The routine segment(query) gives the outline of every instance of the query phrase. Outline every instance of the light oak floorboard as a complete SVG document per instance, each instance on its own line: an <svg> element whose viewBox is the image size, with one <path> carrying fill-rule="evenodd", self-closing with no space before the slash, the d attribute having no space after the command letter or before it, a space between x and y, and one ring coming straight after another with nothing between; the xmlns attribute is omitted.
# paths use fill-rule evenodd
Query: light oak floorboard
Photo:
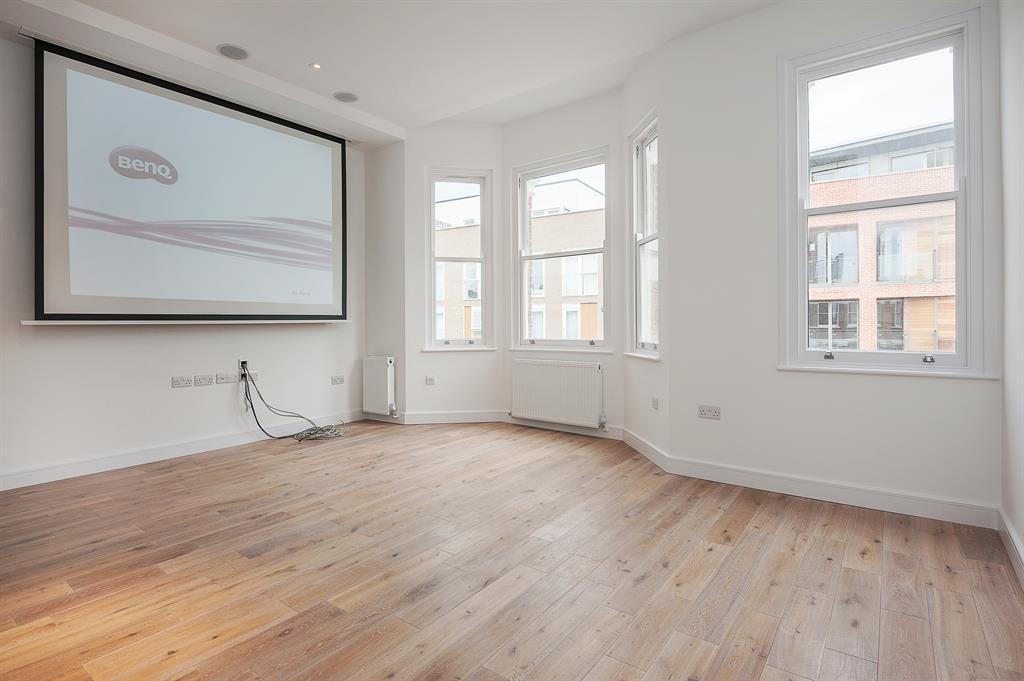
<svg viewBox="0 0 1024 681"><path fill-rule="evenodd" d="M368 679L463 679L470 681L643 681L731 679L746 681L884 681L970 678L1024 681L1024 597L996 532L666 474L622 442L498 423L406 426L366 421L347 425L344 439L319 442L267 441L0 493L0 676L6 681L66 680L293 681Z"/></svg>

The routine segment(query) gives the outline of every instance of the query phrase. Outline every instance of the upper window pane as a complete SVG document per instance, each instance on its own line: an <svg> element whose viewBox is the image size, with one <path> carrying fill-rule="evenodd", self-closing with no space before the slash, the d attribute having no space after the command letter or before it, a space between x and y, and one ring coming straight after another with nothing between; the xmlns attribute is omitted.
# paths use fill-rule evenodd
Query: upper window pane
<svg viewBox="0 0 1024 681"><path fill-rule="evenodd" d="M439 258L481 258L481 185L474 182L444 181L435 181L434 186L434 255Z"/></svg>
<svg viewBox="0 0 1024 681"><path fill-rule="evenodd" d="M954 124L954 56L952 47L932 51L811 81L808 85L808 176L810 180L809 203L811 207L838 205L951 191L955 188L954 171L955 147Z"/></svg>
<svg viewBox="0 0 1024 681"><path fill-rule="evenodd" d="M643 235L648 236L658 232L658 138L654 136L643 148L644 163L643 167L644 177L643 185L644 189L644 214Z"/></svg>
<svg viewBox="0 0 1024 681"><path fill-rule="evenodd" d="M527 254L540 254L579 250L603 248L605 236L605 164L601 163L572 170L530 179L525 182L526 227L523 246Z"/></svg>

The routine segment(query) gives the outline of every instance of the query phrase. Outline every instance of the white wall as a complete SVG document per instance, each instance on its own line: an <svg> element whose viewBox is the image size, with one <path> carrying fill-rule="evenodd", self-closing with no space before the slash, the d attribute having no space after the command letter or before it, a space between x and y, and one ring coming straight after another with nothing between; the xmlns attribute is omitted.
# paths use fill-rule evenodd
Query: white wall
<svg viewBox="0 0 1024 681"><path fill-rule="evenodd" d="M367 151L366 158L366 298L366 340L367 354L375 356L394 356L396 361L396 403L402 405L405 401L405 345L406 320L404 311L405 287L404 256L405 248L404 227L405 147L402 141Z"/></svg>
<svg viewBox="0 0 1024 681"><path fill-rule="evenodd" d="M351 417L361 410L361 372L359 361L364 349L363 294L364 203L363 154L349 149L348 294L350 322L336 325L117 327L24 327L18 321L33 317L33 166L33 59L30 47L0 39L0 235L0 487L25 484L223 446L252 439L255 425L243 411L237 384L171 390L171 375L234 371L242 357L260 372L265 395L275 404L315 417ZM345 385L331 386L331 374L346 374Z"/></svg>
<svg viewBox="0 0 1024 681"><path fill-rule="evenodd" d="M778 287L778 61L859 40L971 7L975 2L784 2L678 39L647 59L625 88L625 131L652 105L658 105L661 168L661 224L667 236L661 270L671 278L663 288L663 324L667 337L663 361L653 370L636 359L627 364L626 397L638 407L627 409L627 428L677 459L674 468L735 479L754 471L752 481L795 489L785 481L808 478L834 485L806 485L800 489L847 493L852 488L892 490L914 497L967 502L967 517L983 518L999 503L1002 387L998 381L778 371L779 292ZM986 165L986 196L997 196L999 176L996 154L989 153ZM671 386L669 409L654 418L644 408L651 395L665 392ZM996 108L991 94L984 123L990 152L995 150ZM721 422L696 419L697 404L719 404L724 410ZM995 24L989 15L983 42L994 46ZM983 83L984 92L994 93L996 82ZM993 77L995 63L988 61L983 68ZM868 499L855 490L846 499Z"/></svg>
<svg viewBox="0 0 1024 681"><path fill-rule="evenodd" d="M400 407L406 422L445 420L492 420L508 412L508 384L504 366L507 332L507 247L503 217L505 181L501 163L501 130L497 125L450 122L407 130L405 145L405 302L406 400ZM497 350L426 351L428 314L433 318L434 301L428 299L431 281L427 276L429 205L431 198L428 173L437 169L491 173L491 211L488 217L492 230L492 269L484 274L485 302L490 302L491 340ZM435 385L425 385L427 375L434 376ZM485 291L488 287L495 288L489 297Z"/></svg>
<svg viewBox="0 0 1024 681"><path fill-rule="evenodd" d="M1005 240L1005 270L1004 453L1002 470L1004 519L1011 526L1019 555L1024 554L1022 539L1024 531L1024 4L1016 0L1004 0L1001 5L1001 47L1003 166L1003 197Z"/></svg>
<svg viewBox="0 0 1024 681"><path fill-rule="evenodd" d="M626 142L622 134L622 100L620 89L503 125L503 165L509 173L516 167L598 147L609 146L606 193L606 217L608 228L606 248L610 254L610 267L605 276L605 314L608 329L607 354L529 351L515 351L510 354L516 357L566 359L601 362L605 373L605 409L610 430L618 434L624 422L622 350L625 336L625 247L628 229L625 220L625 174ZM511 230L511 211L506 208L505 217L506 231ZM507 231L505 237L511 243L511 237Z"/></svg>
<svg viewBox="0 0 1024 681"><path fill-rule="evenodd" d="M674 353L671 325L663 322L659 329L660 350L657 362L646 357L626 355L623 386L624 424L630 438L641 438L646 444L667 452L671 445L669 425L672 417L672 388L670 384L668 367ZM644 57L622 88L623 114L620 134L626 141L637 132L637 126L646 121L650 114L659 112L665 89L663 80L665 51L659 50ZM666 219L672 214L673 194L666 183L662 182L659 195L659 248L662 253L671 252L675 242L683 244L688 226L684 221ZM669 260L659 270L659 313L661 320L669 320L673 312L673 279L677 278ZM631 256L631 226L627 226L623 248L627 261L622 269L627 280L633 276L628 260ZM631 200L632 175L630 151L627 147L623 190L626 194L627 200ZM662 154L659 158L659 176L677 161ZM674 130L659 125L659 146L674 135ZM624 343L630 343L628 329L623 336ZM652 399L657 399L660 407L654 410ZM632 207L627 204L627 216L632 216Z"/></svg>

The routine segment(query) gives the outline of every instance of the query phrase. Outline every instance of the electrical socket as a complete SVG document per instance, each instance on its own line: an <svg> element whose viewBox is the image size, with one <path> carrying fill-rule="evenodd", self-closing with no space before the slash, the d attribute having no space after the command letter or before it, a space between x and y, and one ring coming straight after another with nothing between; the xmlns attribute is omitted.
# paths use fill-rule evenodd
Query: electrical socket
<svg viewBox="0 0 1024 681"><path fill-rule="evenodd" d="M215 379L217 384L221 384L236 383L239 381L239 374L235 373L217 373Z"/></svg>
<svg viewBox="0 0 1024 681"><path fill-rule="evenodd" d="M340 385L345 383L345 375L336 375L331 377L331 385Z"/></svg>
<svg viewBox="0 0 1024 681"><path fill-rule="evenodd" d="M195 375L194 380L194 386L206 386L213 385L215 381L215 375L211 374L205 374L201 375Z"/></svg>
<svg viewBox="0 0 1024 681"><path fill-rule="evenodd" d="M435 376L431 375L427 375L426 377L425 375L425 384L428 385L435 385L436 381Z"/></svg>
<svg viewBox="0 0 1024 681"><path fill-rule="evenodd" d="M698 417L700 418L718 420L722 419L721 411L721 407L708 405L698 405Z"/></svg>
<svg viewBox="0 0 1024 681"><path fill-rule="evenodd" d="M172 388L178 388L191 387L193 384L193 378L190 374L186 376L172 376L171 385Z"/></svg>
<svg viewBox="0 0 1024 681"><path fill-rule="evenodd" d="M260 378L260 372L249 369L248 373L249 377L254 381L258 381ZM240 372L237 377L237 381L242 381L242 375Z"/></svg>

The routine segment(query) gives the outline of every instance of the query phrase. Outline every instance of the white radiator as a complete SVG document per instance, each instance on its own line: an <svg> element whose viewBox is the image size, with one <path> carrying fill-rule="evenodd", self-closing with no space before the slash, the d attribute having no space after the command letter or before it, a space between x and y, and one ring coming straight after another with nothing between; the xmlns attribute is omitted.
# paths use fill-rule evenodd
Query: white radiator
<svg viewBox="0 0 1024 681"><path fill-rule="evenodd" d="M604 407L603 375L601 365L595 362L583 362L515 359L512 368L512 417L594 428L603 427L605 422Z"/></svg>
<svg viewBox="0 0 1024 681"><path fill-rule="evenodd" d="M368 356L363 358L363 413L394 416L397 412L395 394L394 357L386 356Z"/></svg>

